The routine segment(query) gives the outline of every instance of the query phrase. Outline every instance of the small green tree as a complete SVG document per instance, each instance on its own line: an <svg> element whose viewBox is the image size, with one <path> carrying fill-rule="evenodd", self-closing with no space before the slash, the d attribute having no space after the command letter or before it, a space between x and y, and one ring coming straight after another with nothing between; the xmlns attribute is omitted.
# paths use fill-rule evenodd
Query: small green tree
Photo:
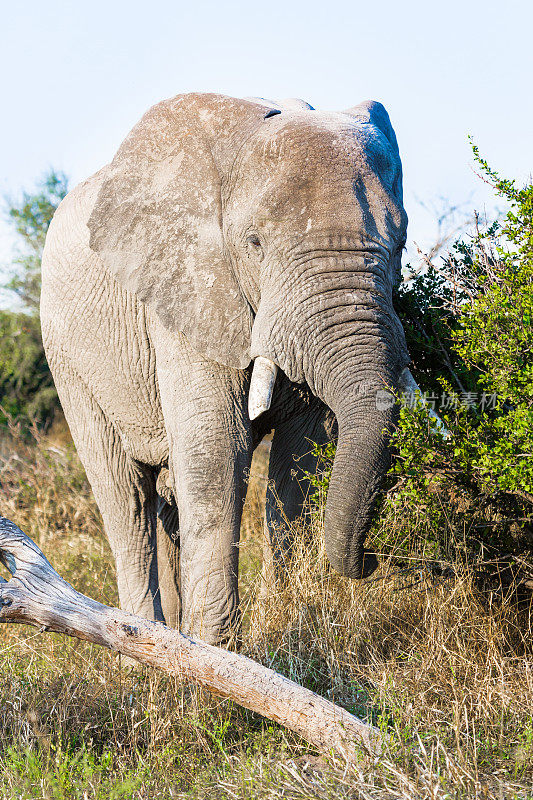
<svg viewBox="0 0 533 800"><path fill-rule="evenodd" d="M19 252L10 269L11 277L3 288L14 293L23 303L24 311L0 310L0 423L5 425L8 417L27 423L32 422L44 427L51 422L59 403L43 348L38 313L41 282L41 259L47 231L55 210L67 192L67 178L61 173L51 170L39 183L35 193L24 192L20 202L8 201L6 215L17 235Z"/></svg>
<svg viewBox="0 0 533 800"><path fill-rule="evenodd" d="M468 443L476 452L476 474L479 481L488 488L515 495L533 505L533 189L531 184L519 190L513 181L500 178L479 155L475 146L474 152L478 162L499 195L508 201L510 207L500 231L493 227L475 241L477 251L463 247L462 256L477 286L477 293L461 310L453 337L455 350L475 377L485 398L494 397L494 407L481 416L475 428L475 438Z"/></svg>
<svg viewBox="0 0 533 800"><path fill-rule="evenodd" d="M477 226L472 238L456 242L439 271L422 276L406 293L425 309L431 327L437 325L440 357L430 367L432 384L438 383L447 399L441 412L453 435L448 441L430 433L431 426L424 409L404 409L395 439L397 454L392 472L398 481L389 498L390 510L408 502L426 513L426 538L437 543L439 552L457 550L458 544L470 551L521 552L533 550L533 357L533 184L518 189L514 181L501 178L480 156L477 147L473 146L475 160L498 196L509 204L503 222Z"/></svg>
<svg viewBox="0 0 533 800"><path fill-rule="evenodd" d="M57 207L68 191L68 181L65 174L51 169L38 184L36 193L23 192L21 202L8 201L7 215L17 235L21 251L14 261L11 270L12 276L4 288L15 293L23 303L27 312L38 313L41 282L41 261L47 230Z"/></svg>

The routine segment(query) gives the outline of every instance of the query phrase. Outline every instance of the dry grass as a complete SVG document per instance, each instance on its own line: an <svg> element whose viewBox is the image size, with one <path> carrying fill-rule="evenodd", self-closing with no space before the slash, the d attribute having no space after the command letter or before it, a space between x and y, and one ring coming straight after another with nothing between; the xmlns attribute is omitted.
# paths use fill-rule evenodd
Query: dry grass
<svg viewBox="0 0 533 800"><path fill-rule="evenodd" d="M243 601L246 609L245 652L380 725L386 738L385 754L375 761L363 755L354 768L320 756L295 737L249 713L154 672L125 671L116 656L92 646L14 626L0 632L0 798L170 798L404 798L524 798L533 796L533 673L529 609L517 606L511 591L497 601L476 592L466 571L447 583L396 575L392 558L384 562L376 579L361 585L341 578L328 569L322 547L319 521L296 533L297 548L285 582L259 599L260 533L267 457L265 449L254 462L243 526L242 565ZM101 530L99 516L76 456L63 447L50 448L48 442L26 444L19 438L0 447L0 509L38 542L57 570L82 591L109 604L116 603L113 563Z"/></svg>

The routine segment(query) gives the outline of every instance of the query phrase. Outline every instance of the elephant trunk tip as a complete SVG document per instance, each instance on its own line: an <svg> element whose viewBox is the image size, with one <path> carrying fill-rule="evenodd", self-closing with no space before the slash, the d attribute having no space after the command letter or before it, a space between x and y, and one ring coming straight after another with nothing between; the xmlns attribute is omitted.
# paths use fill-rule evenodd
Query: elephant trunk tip
<svg viewBox="0 0 533 800"><path fill-rule="evenodd" d="M259 356L254 361L254 365L250 384L248 402L248 410L250 420L254 420L270 408L278 367L274 362L267 358Z"/></svg>
<svg viewBox="0 0 533 800"><path fill-rule="evenodd" d="M328 556L328 560L335 571L345 577L352 579L363 579L368 577L379 567L379 562L376 554L365 550L359 554L357 558L338 558L337 552L328 552L329 548L325 547Z"/></svg>

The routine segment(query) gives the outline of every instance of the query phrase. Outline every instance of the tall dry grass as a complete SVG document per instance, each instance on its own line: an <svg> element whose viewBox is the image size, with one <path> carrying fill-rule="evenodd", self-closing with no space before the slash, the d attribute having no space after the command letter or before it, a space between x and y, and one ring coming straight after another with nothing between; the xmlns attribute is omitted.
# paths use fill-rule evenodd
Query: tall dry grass
<svg viewBox="0 0 533 800"><path fill-rule="evenodd" d="M432 798L523 798L533 796L533 669L530 610L511 590L497 596L479 592L463 562L452 578L437 578L428 570L399 571L393 553L383 560L379 573L364 584L343 579L327 567L318 517L294 530L295 550L282 581L260 592L261 523L266 483L267 451L263 449L254 461L243 523L241 581L245 618L243 651L372 721L382 729L386 746L379 760L364 755L351 767L316 753L296 737L246 711L155 672L125 670L118 657L89 645L15 626L0 631L0 796L5 798L194 797L219 798ZM116 603L113 562L101 529L100 518L78 460L72 450L41 439L28 443L14 432L0 447L0 510L36 540L59 572L81 591L109 604Z"/></svg>

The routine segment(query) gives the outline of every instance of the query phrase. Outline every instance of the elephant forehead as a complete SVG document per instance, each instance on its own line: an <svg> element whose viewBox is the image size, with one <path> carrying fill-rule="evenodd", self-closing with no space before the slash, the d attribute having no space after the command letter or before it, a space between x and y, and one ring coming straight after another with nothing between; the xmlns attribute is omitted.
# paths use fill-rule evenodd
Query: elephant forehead
<svg viewBox="0 0 533 800"><path fill-rule="evenodd" d="M237 224L255 209L254 217L258 225L291 221L302 234L329 226L332 213L339 228L362 229L375 236L390 238L405 222L400 199L393 190L394 184L401 172L399 161L394 158L389 145L383 142L384 137L369 124L351 122L344 114L326 115L325 123L301 123L292 119L255 145L255 156L241 165L239 181L230 213L232 221ZM308 113L293 116L308 118L315 115Z"/></svg>
<svg viewBox="0 0 533 800"><path fill-rule="evenodd" d="M343 114L318 115L314 122L315 112L289 113L290 119L280 124L266 135L263 131L235 166L236 187L239 194L253 202L261 198L285 203L289 193L294 200L303 198L308 206L314 200L320 205L333 192L345 192L357 181L373 188L371 193L390 193L401 175L401 165L384 136L371 124L354 122Z"/></svg>
<svg viewBox="0 0 533 800"><path fill-rule="evenodd" d="M346 115L338 113L302 112L282 113L274 117L271 125L266 124L259 130L256 153L264 158L273 161L291 159L295 161L307 160L318 154L340 157L344 156L353 162L354 157L363 161L376 151L383 156L394 157L390 146L378 128L369 122L356 120Z"/></svg>

